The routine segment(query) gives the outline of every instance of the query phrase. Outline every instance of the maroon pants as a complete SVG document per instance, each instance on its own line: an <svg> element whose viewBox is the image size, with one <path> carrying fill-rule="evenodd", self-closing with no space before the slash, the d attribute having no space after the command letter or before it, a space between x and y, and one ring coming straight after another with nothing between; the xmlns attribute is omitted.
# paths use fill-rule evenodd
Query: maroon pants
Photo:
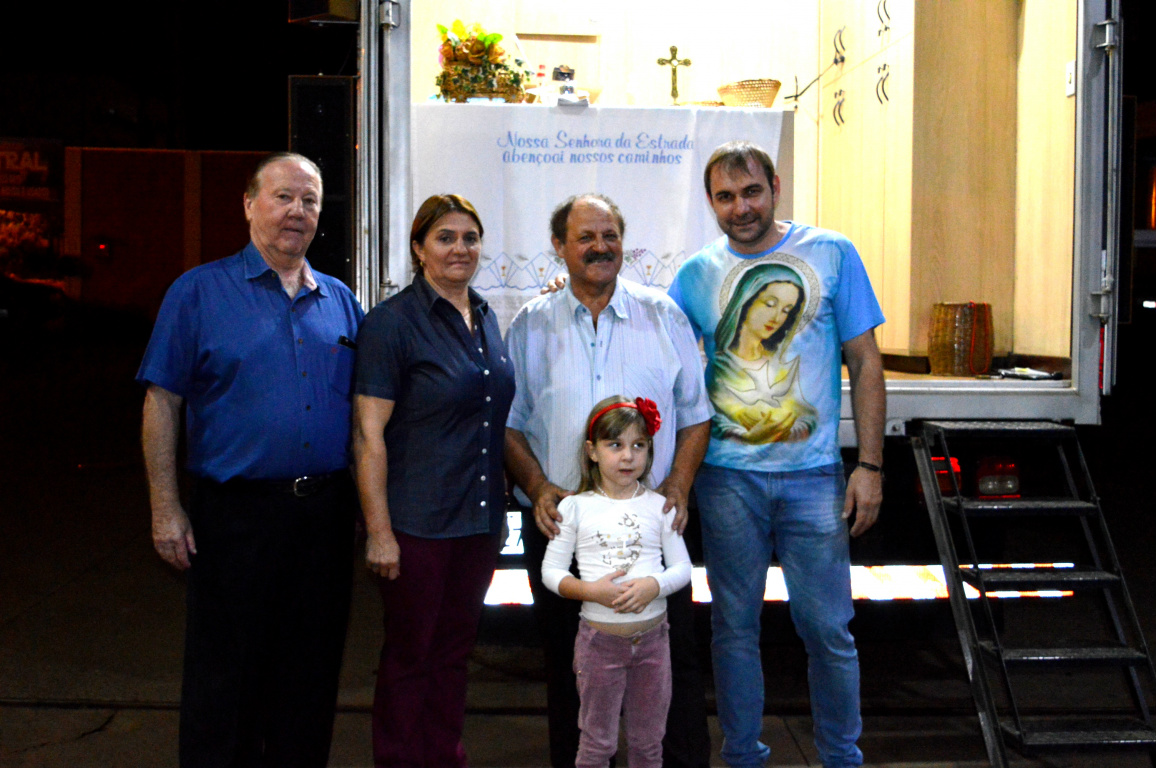
<svg viewBox="0 0 1156 768"><path fill-rule="evenodd" d="M379 768L463 768L467 764L461 741L466 701L467 662L475 641L484 598L491 580L502 538L495 534L443 539L428 539L395 532L400 548L400 576L394 581L377 578L383 602L384 639L379 665L373 710L373 741L375 764Z"/></svg>

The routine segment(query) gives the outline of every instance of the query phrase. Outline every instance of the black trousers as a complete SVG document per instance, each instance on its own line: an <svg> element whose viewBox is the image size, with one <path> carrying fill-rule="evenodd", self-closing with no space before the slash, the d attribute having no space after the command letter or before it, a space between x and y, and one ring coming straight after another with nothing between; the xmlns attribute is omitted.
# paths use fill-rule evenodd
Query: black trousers
<svg viewBox="0 0 1156 768"><path fill-rule="evenodd" d="M544 586L541 577L541 565L548 540L537 528L532 510L522 508L522 538L533 599L535 619L543 639L547 670L547 700L551 767L556 768L574 768L579 736L578 721L579 702L573 665L574 642L577 634L580 602L560 597ZM663 745L663 764L665 768L705 768L709 766L711 749L706 715L705 692L696 646L692 611L691 586L687 586L666 598L670 635L672 678L672 696Z"/></svg>
<svg viewBox="0 0 1156 768"><path fill-rule="evenodd" d="M181 768L228 766L308 766L323 768L328 760L351 593L354 520L357 508L352 481L346 474L306 497L258 485L197 481L189 511L197 551L188 574L186 641L179 738Z"/></svg>

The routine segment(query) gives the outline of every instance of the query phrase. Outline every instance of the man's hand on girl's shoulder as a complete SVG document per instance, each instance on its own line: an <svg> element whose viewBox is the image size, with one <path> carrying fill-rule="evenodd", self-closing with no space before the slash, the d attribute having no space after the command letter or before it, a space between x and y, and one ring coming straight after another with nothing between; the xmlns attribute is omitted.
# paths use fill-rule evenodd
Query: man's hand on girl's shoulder
<svg viewBox="0 0 1156 768"><path fill-rule="evenodd" d="M567 283L568 275L564 273L559 273L549 280L540 290L540 295L544 295L558 292L564 289Z"/></svg>

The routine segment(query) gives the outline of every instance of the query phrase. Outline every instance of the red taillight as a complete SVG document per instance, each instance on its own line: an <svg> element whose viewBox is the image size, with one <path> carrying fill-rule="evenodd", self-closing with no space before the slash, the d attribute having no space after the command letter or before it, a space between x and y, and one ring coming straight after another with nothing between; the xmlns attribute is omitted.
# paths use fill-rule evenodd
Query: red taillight
<svg viewBox="0 0 1156 768"><path fill-rule="evenodd" d="M954 495L955 489L960 483L961 474L958 459L951 457L950 462L950 470L948 469L946 457L932 457L932 466L936 474L939 488L941 494L950 494ZM949 475L949 471L954 474L955 480L955 486L953 486L951 479Z"/></svg>
<svg viewBox="0 0 1156 768"><path fill-rule="evenodd" d="M978 462L976 478L977 497L984 499L1011 499L1020 498L1020 478L1018 468L1014 460L1006 457L983 457Z"/></svg>

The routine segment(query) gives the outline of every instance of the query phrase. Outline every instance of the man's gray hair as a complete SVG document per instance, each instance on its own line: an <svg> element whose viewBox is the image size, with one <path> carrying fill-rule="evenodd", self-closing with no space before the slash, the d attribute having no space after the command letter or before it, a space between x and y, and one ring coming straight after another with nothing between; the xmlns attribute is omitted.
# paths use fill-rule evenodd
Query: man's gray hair
<svg viewBox="0 0 1156 768"><path fill-rule="evenodd" d="M551 235L560 242L566 242L566 235L569 216L574 205L578 202L589 200L595 200L606 204L610 210L617 223L620 237L624 236L625 224L624 218L618 206L607 196L594 193L585 193L571 196L556 207L551 216L550 223Z"/></svg>
<svg viewBox="0 0 1156 768"><path fill-rule="evenodd" d="M259 163L248 180L245 192L246 197L253 200L258 194L260 189L261 175L265 168L273 164L284 160L288 160L302 163L309 167L317 176L323 187L321 170L317 163L303 155L291 152L277 152L264 157Z"/></svg>

